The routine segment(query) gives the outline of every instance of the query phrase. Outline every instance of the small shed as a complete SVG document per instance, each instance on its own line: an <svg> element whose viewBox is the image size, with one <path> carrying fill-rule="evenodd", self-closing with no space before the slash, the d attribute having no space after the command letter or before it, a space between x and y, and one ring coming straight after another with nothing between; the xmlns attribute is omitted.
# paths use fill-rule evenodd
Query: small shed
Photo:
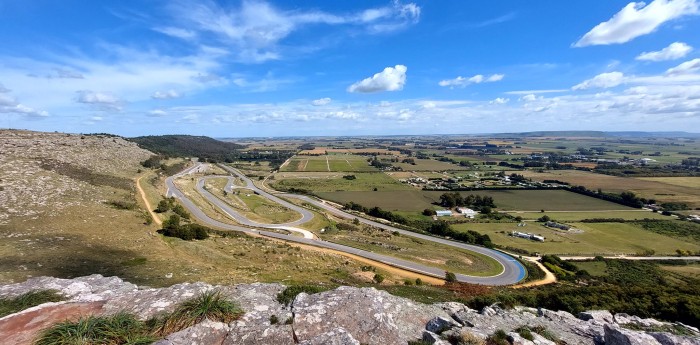
<svg viewBox="0 0 700 345"><path fill-rule="evenodd" d="M452 216L452 211L450 210L438 210L437 209L436 214L438 217L447 216Z"/></svg>

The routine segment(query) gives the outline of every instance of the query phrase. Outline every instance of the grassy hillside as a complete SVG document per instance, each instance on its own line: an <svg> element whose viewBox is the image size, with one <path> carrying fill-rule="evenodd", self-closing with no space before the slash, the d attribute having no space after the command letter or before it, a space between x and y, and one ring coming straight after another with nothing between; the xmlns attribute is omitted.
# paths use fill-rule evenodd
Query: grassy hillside
<svg viewBox="0 0 700 345"><path fill-rule="evenodd" d="M243 146L228 142L221 141L205 136L175 135L165 135L161 136L146 136L130 138L129 140L137 143L140 147L161 155L172 157L196 157L220 160L235 156L235 152L245 147Z"/></svg>

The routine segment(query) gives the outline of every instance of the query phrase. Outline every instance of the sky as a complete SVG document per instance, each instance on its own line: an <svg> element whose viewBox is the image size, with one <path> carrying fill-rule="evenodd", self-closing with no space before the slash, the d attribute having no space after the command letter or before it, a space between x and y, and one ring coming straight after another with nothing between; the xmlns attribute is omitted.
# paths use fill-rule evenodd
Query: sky
<svg viewBox="0 0 700 345"><path fill-rule="evenodd" d="M91 1L69 0L0 0L0 128L87 133L107 132L127 136L177 134L240 137L497 133L551 130L670 131L700 132L700 0L656 0L645 2L572 0L434 1L375 1L149 0Z"/></svg>

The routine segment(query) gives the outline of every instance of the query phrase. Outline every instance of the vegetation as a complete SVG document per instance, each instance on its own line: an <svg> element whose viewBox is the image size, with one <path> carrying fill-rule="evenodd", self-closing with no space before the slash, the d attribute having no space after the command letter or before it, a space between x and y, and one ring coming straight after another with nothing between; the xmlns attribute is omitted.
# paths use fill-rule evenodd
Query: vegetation
<svg viewBox="0 0 700 345"><path fill-rule="evenodd" d="M163 222L163 229L159 230L159 233L169 237L176 237L187 241L196 239L201 240L207 239L211 230L207 227L194 223L180 224L181 217L176 214L171 216Z"/></svg>
<svg viewBox="0 0 700 345"><path fill-rule="evenodd" d="M308 285L293 285L288 287L277 295L277 301L282 304L287 305L293 302L297 295L301 293L313 294L329 290L331 288L322 286Z"/></svg>
<svg viewBox="0 0 700 345"><path fill-rule="evenodd" d="M0 298L0 318L44 303L53 302L58 302L65 299L56 290L36 290L18 296L13 298Z"/></svg>
<svg viewBox="0 0 700 345"><path fill-rule="evenodd" d="M154 330L157 334L166 335L186 328L201 322L206 319L225 323L229 323L239 318L244 313L235 302L225 299L219 290L210 290L194 298L181 303L173 312L163 317L157 318L151 322L154 326Z"/></svg>

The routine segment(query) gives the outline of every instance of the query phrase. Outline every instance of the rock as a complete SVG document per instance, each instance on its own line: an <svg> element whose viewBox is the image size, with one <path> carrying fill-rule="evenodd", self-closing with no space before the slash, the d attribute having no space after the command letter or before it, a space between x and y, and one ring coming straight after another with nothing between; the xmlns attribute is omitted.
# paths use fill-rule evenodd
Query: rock
<svg viewBox="0 0 700 345"><path fill-rule="evenodd" d="M206 320L198 324L167 336L163 341L165 341L162 345L219 345L223 343L229 331L229 326L224 323Z"/></svg>
<svg viewBox="0 0 700 345"><path fill-rule="evenodd" d="M662 332L664 333L658 332L650 332L648 334L655 338L657 341L663 345L700 345L700 339L683 336L679 336L668 333Z"/></svg>
<svg viewBox="0 0 700 345"><path fill-rule="evenodd" d="M233 326L226 338L223 344L226 345L248 345L285 344L295 344L292 325L281 325L279 326L266 327L262 326L257 328L247 329L243 329Z"/></svg>
<svg viewBox="0 0 700 345"><path fill-rule="evenodd" d="M341 326L361 343L372 344L404 344L410 340L421 338L427 322L438 315L444 318L450 317L438 306L420 304L404 298L393 296L384 291L380 291L373 288L358 288L343 286L334 290L311 295L303 293L298 295L293 303L292 308L294 315L294 332L298 341L310 340L337 327Z"/></svg>
<svg viewBox="0 0 700 345"><path fill-rule="evenodd" d="M549 340L538 334L533 332L532 334L534 339L532 342L536 345L557 345L556 343L550 340Z"/></svg>
<svg viewBox="0 0 700 345"><path fill-rule="evenodd" d="M664 326L664 323L653 319L644 319L637 316L631 316L627 314L623 313L619 313L614 316L615 322L620 325L635 324L642 327L660 327Z"/></svg>
<svg viewBox="0 0 700 345"><path fill-rule="evenodd" d="M594 320L603 323L613 323L614 319L613 314L606 310L592 310L590 311L586 311L579 313L578 318L585 321Z"/></svg>
<svg viewBox="0 0 700 345"><path fill-rule="evenodd" d="M605 337L605 345L658 345L662 344L652 336L643 332L634 331L618 327L619 326L610 325L606 324L604 327Z"/></svg>
<svg viewBox="0 0 700 345"><path fill-rule="evenodd" d="M335 328L330 331L319 335L309 340L300 343L300 345L360 345L360 342L353 338L345 329L341 328Z"/></svg>
<svg viewBox="0 0 700 345"><path fill-rule="evenodd" d="M443 340L442 340L440 336L432 332L428 331L423 331L423 336L421 340L425 343L435 345L449 345L449 343Z"/></svg>
<svg viewBox="0 0 700 345"><path fill-rule="evenodd" d="M439 334L456 326L459 326L455 322L450 319L445 318L441 317L435 317L429 321L426 325L426 330L434 333Z"/></svg>
<svg viewBox="0 0 700 345"><path fill-rule="evenodd" d="M474 327L474 323L473 320L478 317L479 317L479 314L475 312L477 311L469 310L471 311L459 311L453 314L452 315L453 319L457 320L456 321L464 326L470 327Z"/></svg>
<svg viewBox="0 0 700 345"><path fill-rule="evenodd" d="M280 284L269 284L255 283L253 284L242 284L231 287L221 288L222 293L236 301L246 313L239 319L230 324L231 330L226 344L244 344L248 343L265 344L283 344L293 342L292 326L284 324L293 317L290 311L276 300L276 296L286 288ZM277 320L277 324L272 324L271 319L274 315Z"/></svg>
<svg viewBox="0 0 700 345"><path fill-rule="evenodd" d="M525 339L517 333L515 332L510 332L508 333L507 334L507 338L511 345L535 345L532 341Z"/></svg>

